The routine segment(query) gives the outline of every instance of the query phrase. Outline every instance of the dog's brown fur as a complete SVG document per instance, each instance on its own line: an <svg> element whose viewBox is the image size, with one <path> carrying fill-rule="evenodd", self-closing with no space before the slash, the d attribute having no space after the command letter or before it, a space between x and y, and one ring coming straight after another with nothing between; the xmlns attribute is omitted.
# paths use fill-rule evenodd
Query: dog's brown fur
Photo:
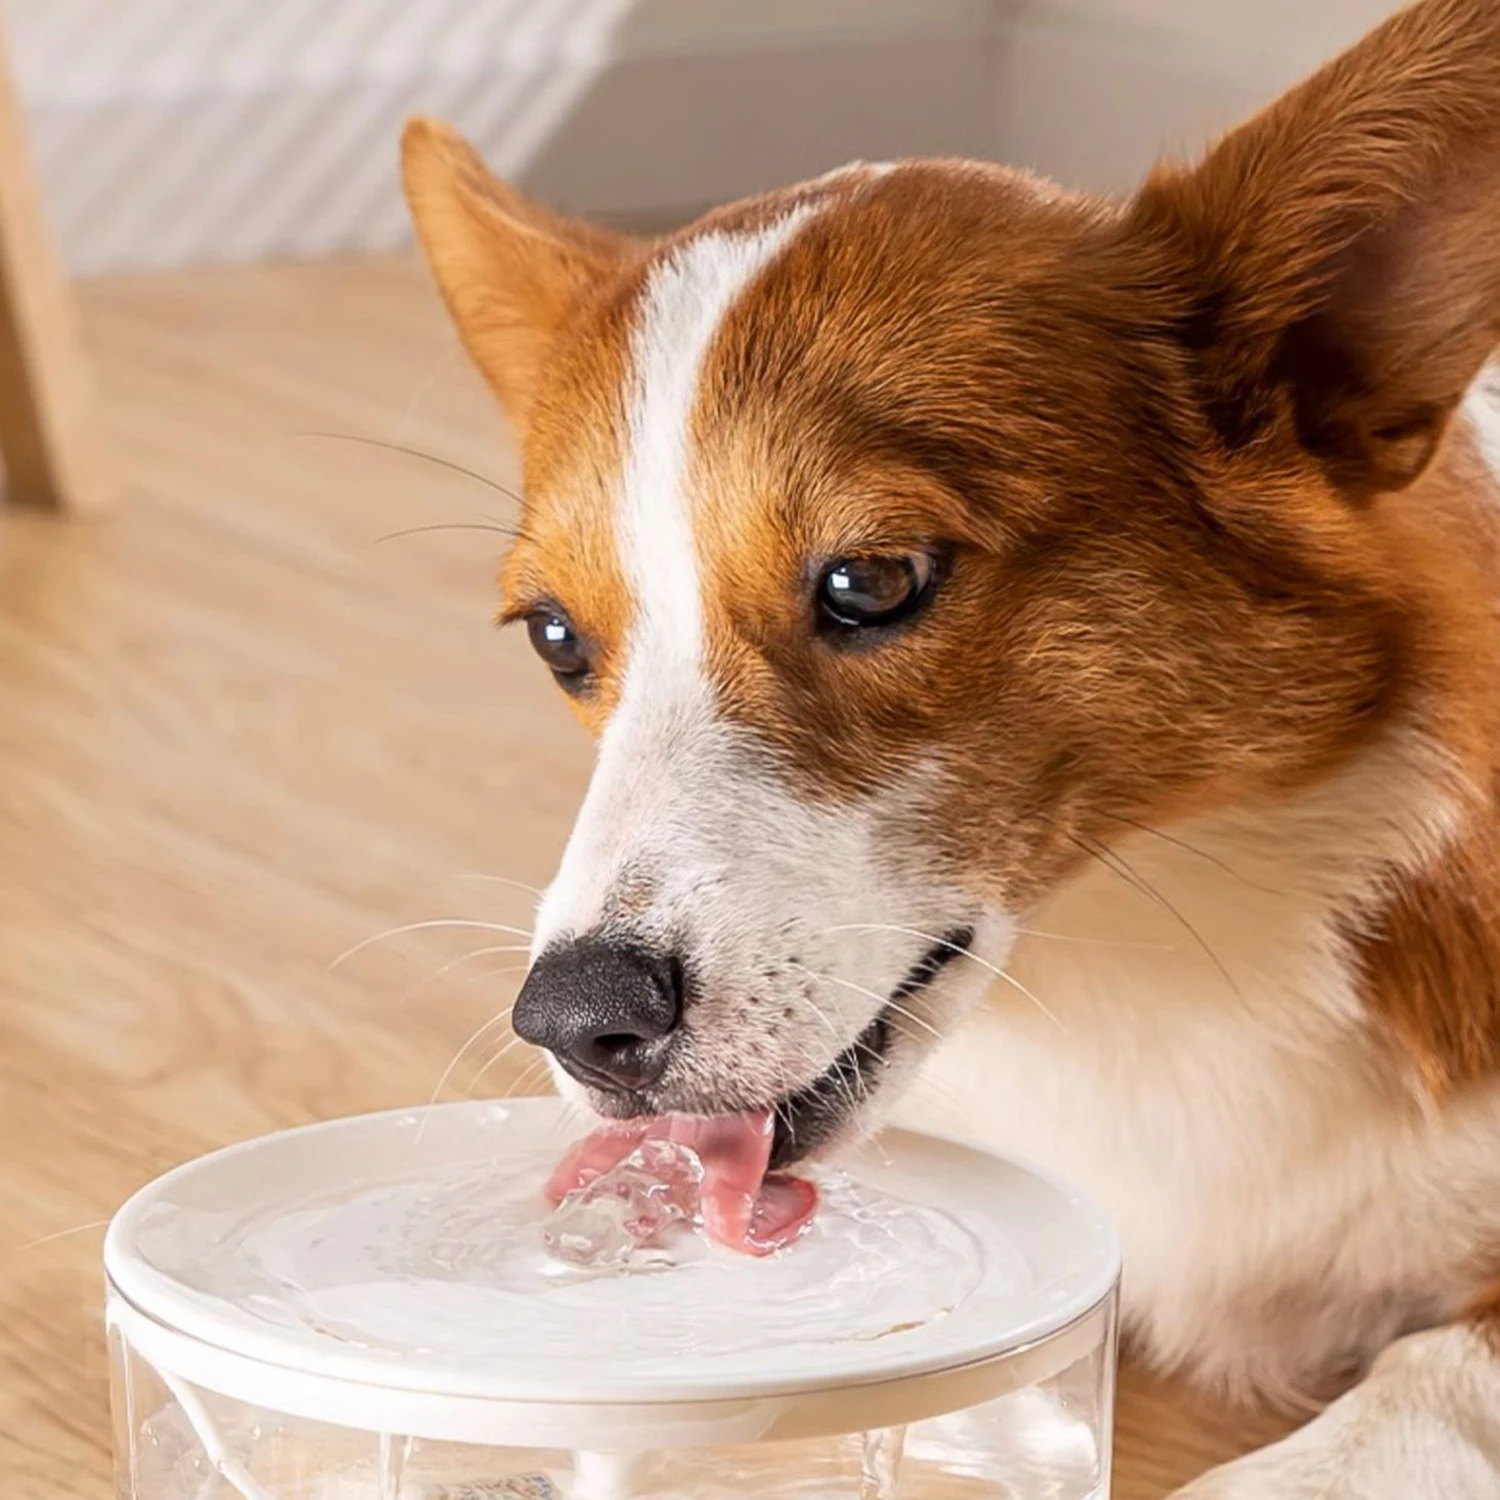
<svg viewBox="0 0 1500 1500"><path fill-rule="evenodd" d="M1420 703L1487 810L1494 756L1493 504L1463 445L1438 454L1453 410L1500 330L1500 25L1492 5L1440 0L1397 19L1223 143L1197 169L1162 171L1123 209L1061 194L999 169L908 166L873 191L834 182L838 212L814 225L727 321L696 421L713 495L704 548L725 702L783 743L818 787L856 789L935 749L969 781L975 807L949 854L972 868L1004 821L1011 855L996 884L1047 888L1088 842L1315 778ZM556 218L489 180L469 150L439 127L417 123L405 147L416 220L469 350L526 432L527 530L507 566L508 615L559 595L608 657L629 626L628 598L606 530L608 488L619 464L627 319L651 263L673 253L675 238L647 246ZM1434 1085L1474 1075L1500 1045L1500 999L1472 960L1498 951L1483 853L1399 891L1364 944L1373 996ZM806 649L794 581L806 557L835 556L845 540L955 538L973 561L928 634L874 660L831 659ZM803 188L713 215L709 227L753 229L808 195ZM581 712L597 729L614 703L608 666ZM995 721L1008 725L1009 755L999 768L987 751ZM1422 478L1422 492L1396 505L1376 498ZM927 668L963 651L963 677Z"/></svg>
<svg viewBox="0 0 1500 1500"><path fill-rule="evenodd" d="M635 608L611 532L611 495L628 442L629 330L653 271L706 231L752 231L809 204L818 211L725 316L700 376L690 447L708 672L720 710L770 744L802 797L848 804L920 765L956 789L926 831L933 864L1011 910L1030 908L1132 832L1269 804L1321 785L1398 732L1415 737L1451 827L1411 830L1412 855L1341 915L1349 960L1392 1076L1408 1080L1391 1111L1446 1110L1500 1085L1500 488L1456 410L1500 340L1500 5L1493 0L1424 0L1225 139L1197 167L1162 169L1126 204L1073 197L1003 168L912 162L882 176L856 169L731 208L662 241L643 243L556 218L488 178L469 149L438 125L414 123L404 149L416 226L467 345L525 437L526 523L504 573L508 616L562 603L594 650L595 675L576 707L596 732L611 716ZM808 629L807 568L855 550L896 550L940 539L950 572L922 626L872 651L828 652ZM1447 1307L1500 1271L1500 1242L1467 1267L1468 1285L1410 1289ZM1472 1316L1500 1327L1494 1295L1482 1294ZM1413 787L1392 786L1392 819L1404 817Z"/></svg>

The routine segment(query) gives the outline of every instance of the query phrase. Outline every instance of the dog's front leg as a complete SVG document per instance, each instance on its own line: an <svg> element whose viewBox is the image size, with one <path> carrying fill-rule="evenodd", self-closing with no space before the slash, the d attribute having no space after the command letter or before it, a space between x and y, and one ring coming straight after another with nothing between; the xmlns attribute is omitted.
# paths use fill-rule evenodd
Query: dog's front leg
<svg viewBox="0 0 1500 1500"><path fill-rule="evenodd" d="M1180 1491L1174 1500L1500 1500L1500 1338L1478 1324L1458 1324L1403 1338L1381 1354L1365 1380L1291 1437L1214 1471Z"/></svg>

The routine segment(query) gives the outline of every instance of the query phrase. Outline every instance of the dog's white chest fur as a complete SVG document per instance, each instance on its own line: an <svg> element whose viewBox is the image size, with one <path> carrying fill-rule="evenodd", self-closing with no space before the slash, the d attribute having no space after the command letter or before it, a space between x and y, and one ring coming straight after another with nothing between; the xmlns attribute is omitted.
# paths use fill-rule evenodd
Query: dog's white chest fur
<svg viewBox="0 0 1500 1500"><path fill-rule="evenodd" d="M1116 1221L1124 1241L1127 1327L1155 1363L1184 1366L1228 1388L1291 1394L1368 1359L1395 1334L1455 1310L1469 1290L1465 1261L1500 1231L1500 1097L1479 1097L1435 1117L1363 1011L1338 919L1387 869L1423 857L1447 835L1452 806L1436 795L1392 818L1391 787L1411 784L1416 744L1393 742L1332 784L1276 809L1124 843L1119 866L1092 868L1027 923L1007 970L1058 1018L1055 1025L1015 989L998 986L913 1088L901 1117L1051 1166L1094 1196Z"/></svg>

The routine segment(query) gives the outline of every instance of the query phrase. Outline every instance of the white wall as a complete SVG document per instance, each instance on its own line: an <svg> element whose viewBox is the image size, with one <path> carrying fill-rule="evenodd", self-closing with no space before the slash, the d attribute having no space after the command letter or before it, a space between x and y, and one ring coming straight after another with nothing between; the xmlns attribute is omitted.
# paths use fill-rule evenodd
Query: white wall
<svg viewBox="0 0 1500 1500"><path fill-rule="evenodd" d="M993 133L989 0L479 0L0 0L55 226L69 263L79 271L386 247L406 236L395 171L396 138L405 115L423 110L451 118L475 138L496 166L567 208L658 217L814 173L858 154L985 153Z"/></svg>
<svg viewBox="0 0 1500 1500"><path fill-rule="evenodd" d="M1086 187L1128 186L1164 145L1190 148L1315 64L1392 8L1383 0L0 0L53 220L71 266L82 271L387 248L407 234L395 176L395 142L404 115L425 110L451 118L475 138L496 166L566 209L657 220L862 157L932 154L999 155Z"/></svg>
<svg viewBox="0 0 1500 1500"><path fill-rule="evenodd" d="M996 43L996 155L1077 187L1100 190L1127 190L1163 154L1192 156L1210 139L1310 72L1402 6L1395 0L999 0Z"/></svg>

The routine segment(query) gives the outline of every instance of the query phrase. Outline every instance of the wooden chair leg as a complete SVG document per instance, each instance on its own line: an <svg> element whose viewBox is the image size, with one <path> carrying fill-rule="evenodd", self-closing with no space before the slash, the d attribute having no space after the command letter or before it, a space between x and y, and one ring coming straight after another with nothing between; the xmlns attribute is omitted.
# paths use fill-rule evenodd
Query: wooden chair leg
<svg viewBox="0 0 1500 1500"><path fill-rule="evenodd" d="M116 479L97 430L92 373L82 345L74 301L47 232L26 145L23 115L0 35L0 454L4 458L5 499L28 502L67 512L96 512L111 507L117 495Z"/></svg>

